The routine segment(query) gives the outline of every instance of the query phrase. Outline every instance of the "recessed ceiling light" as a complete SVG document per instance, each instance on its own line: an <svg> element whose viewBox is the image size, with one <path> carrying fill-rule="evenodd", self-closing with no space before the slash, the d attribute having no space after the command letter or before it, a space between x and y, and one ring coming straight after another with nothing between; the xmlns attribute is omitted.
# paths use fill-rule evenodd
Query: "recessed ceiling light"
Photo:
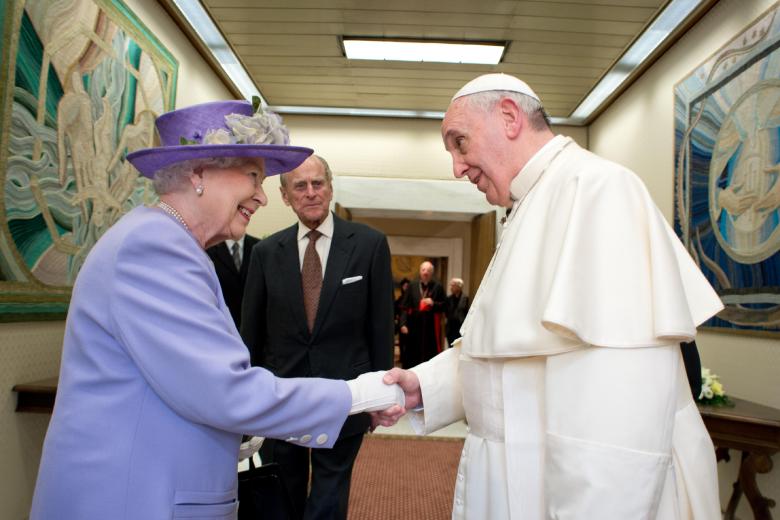
<svg viewBox="0 0 780 520"><path fill-rule="evenodd" d="M506 48L506 42L457 41L368 38L349 37L345 36L341 39L347 59L397 61L482 64L495 65L500 62Z"/></svg>

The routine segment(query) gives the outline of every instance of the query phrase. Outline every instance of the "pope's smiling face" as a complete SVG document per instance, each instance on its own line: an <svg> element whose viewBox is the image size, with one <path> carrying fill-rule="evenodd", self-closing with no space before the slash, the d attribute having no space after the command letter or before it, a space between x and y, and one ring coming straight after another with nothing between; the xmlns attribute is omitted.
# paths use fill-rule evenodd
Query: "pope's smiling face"
<svg viewBox="0 0 780 520"><path fill-rule="evenodd" d="M468 95L454 100L448 109L442 124L442 132L445 148L451 155L453 163L453 174L456 178L467 177L486 197L492 205L511 206L510 184L518 172L511 166L512 162L506 159L508 150L506 133L498 104L488 110L469 102Z"/></svg>

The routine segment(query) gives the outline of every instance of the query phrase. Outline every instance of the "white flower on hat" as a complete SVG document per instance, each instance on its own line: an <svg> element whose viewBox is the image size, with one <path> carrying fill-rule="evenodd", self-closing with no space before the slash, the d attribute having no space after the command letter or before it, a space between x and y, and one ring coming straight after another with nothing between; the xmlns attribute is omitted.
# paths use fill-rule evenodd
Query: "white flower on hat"
<svg viewBox="0 0 780 520"><path fill-rule="evenodd" d="M202 140L202 144L213 145L223 145L240 144L257 145L261 144L284 145L289 145L289 133L280 116L272 112L263 110L260 104L260 99L256 97L253 100L254 115L250 116L234 113L226 115L224 119L228 130L222 128L208 130ZM197 140L189 140L181 136L180 140L183 145L187 144L192 145L198 144Z"/></svg>
<svg viewBox="0 0 780 520"><path fill-rule="evenodd" d="M225 116L226 125L230 128L238 143L243 144L273 144L284 145L289 144L289 135L287 130L282 123L280 117L276 114L270 112L266 112L261 109L250 117L237 114L232 114Z"/></svg>
<svg viewBox="0 0 780 520"><path fill-rule="evenodd" d="M207 132L203 139L203 144L215 145L219 145L236 144L236 140L234 136L229 132L224 129L212 129Z"/></svg>

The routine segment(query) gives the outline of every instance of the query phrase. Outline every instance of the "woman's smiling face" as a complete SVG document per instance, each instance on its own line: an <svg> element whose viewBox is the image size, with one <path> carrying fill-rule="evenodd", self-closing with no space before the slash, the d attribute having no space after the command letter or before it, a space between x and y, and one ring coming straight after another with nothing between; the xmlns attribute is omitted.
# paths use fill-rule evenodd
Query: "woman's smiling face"
<svg viewBox="0 0 780 520"><path fill-rule="evenodd" d="M264 164L262 159L251 158L241 165L224 168L205 168L201 171L203 190L201 205L208 218L206 244L215 244L228 239L236 240L243 236L252 215L259 207L267 205L267 198L262 187L265 176Z"/></svg>

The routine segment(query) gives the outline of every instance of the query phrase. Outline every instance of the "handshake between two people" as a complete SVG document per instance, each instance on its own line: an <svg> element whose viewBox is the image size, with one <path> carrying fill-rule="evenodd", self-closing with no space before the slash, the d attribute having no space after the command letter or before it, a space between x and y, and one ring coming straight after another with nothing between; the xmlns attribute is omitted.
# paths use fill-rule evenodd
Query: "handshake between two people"
<svg viewBox="0 0 780 520"><path fill-rule="evenodd" d="M398 368L394 368L389 371L378 371L361 374L358 378L347 382L352 393L353 404L349 414L368 412L371 417L371 428L372 432L377 426L392 426L409 410L421 406L422 398L419 380L414 372Z"/></svg>
<svg viewBox="0 0 780 520"><path fill-rule="evenodd" d="M394 425L408 410L416 408L422 404L422 399L419 380L414 372L398 368L394 368L389 371L380 371L364 373L352 380L346 381L352 395L352 404L349 415L367 412L371 417L371 432L379 425L387 427ZM239 452L239 460L251 457L259 450L265 438L256 436L250 438L241 444Z"/></svg>

